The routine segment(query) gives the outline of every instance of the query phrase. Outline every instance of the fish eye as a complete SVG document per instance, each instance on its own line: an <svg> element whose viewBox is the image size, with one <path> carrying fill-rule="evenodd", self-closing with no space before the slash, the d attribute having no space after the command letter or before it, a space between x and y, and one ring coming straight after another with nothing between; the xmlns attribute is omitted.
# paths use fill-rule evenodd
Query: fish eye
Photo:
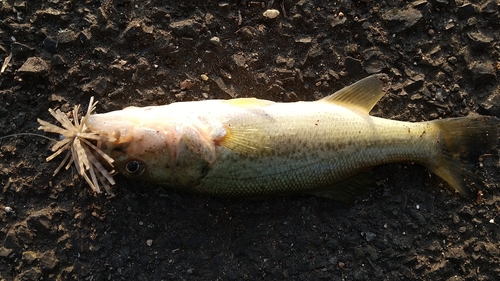
<svg viewBox="0 0 500 281"><path fill-rule="evenodd" d="M127 164L125 166L126 171L131 175L141 175L144 170L144 165L140 162L136 160L134 160L127 162Z"/></svg>

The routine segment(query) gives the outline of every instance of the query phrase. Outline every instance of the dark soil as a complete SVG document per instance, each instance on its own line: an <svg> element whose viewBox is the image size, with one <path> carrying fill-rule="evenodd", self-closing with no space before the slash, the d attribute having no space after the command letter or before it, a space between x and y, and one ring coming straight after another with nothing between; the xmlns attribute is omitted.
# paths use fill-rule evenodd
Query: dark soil
<svg viewBox="0 0 500 281"><path fill-rule="evenodd" d="M499 7L496 0L464 1L454 0L378 1L362 0L314 1L180 1L176 1L94 0L81 1L59 0L36 1L4 0L0 2L0 65L11 56L0 76L0 124L1 136L24 132L39 133L37 118L55 122L47 110L55 107L67 112L77 103L86 108L91 95L99 101L97 112L105 112L129 106L159 105L179 101L250 96L278 101L316 100L372 73L385 72L393 79L392 87L371 114L386 118L415 121L479 114L500 116L500 28ZM201 197L176 193L165 188L132 181L117 175L116 198L110 199L103 194L95 195L73 169L51 176L59 161L46 163L51 141L31 136L19 136L0 140L0 280L360 280L496 280L500 274L500 208L498 148L484 156L477 170L485 181L471 186L478 198L463 198L422 167L408 163L390 165L374 169L384 181L351 205L316 197L302 196L250 201ZM262 14L267 8L278 9L281 13L276 19L265 19Z"/></svg>

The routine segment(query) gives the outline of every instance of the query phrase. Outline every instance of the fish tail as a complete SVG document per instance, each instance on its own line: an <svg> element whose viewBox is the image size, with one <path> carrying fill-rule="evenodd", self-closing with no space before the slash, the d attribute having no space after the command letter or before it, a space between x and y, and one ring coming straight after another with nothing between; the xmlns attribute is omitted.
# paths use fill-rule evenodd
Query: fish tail
<svg viewBox="0 0 500 281"><path fill-rule="evenodd" d="M479 116L475 117L464 117L430 121L437 127L439 137L438 142L441 148L441 152L426 165L431 171L443 179L449 184L463 195L470 197L470 189L466 187L464 180L466 178L477 180L477 177L473 171L474 164L478 161L479 156L489 151L496 146L498 142L500 123L500 119L489 116Z"/></svg>

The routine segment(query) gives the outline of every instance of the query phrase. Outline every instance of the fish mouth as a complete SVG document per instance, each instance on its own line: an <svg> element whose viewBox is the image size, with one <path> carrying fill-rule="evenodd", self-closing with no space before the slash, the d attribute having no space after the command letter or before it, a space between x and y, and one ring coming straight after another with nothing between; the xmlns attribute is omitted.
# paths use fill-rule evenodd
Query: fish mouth
<svg viewBox="0 0 500 281"><path fill-rule="evenodd" d="M87 130L108 139L110 141L101 141L97 142L98 148L104 153L113 159L113 168L118 171L123 173L126 171L125 166L128 160L134 157L137 147L137 138L140 138L141 127L136 127L136 122L123 115L122 116L120 111L101 114L95 114L90 116L86 121Z"/></svg>

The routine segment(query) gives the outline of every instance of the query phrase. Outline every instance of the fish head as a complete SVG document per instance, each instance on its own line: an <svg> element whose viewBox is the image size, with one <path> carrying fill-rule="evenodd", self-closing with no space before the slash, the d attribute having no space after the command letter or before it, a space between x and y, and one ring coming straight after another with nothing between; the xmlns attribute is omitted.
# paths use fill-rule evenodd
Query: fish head
<svg viewBox="0 0 500 281"><path fill-rule="evenodd" d="M115 141L100 142L99 148L114 160L113 166L116 171L130 178L162 185L177 186L187 186L195 184L204 174L207 168L215 159L215 147L209 135L203 133L198 127L188 126L183 119L170 118L164 115L160 116L147 108L139 108L132 107L122 110L101 114L90 115L85 123L88 130L102 136L106 136Z"/></svg>
<svg viewBox="0 0 500 281"><path fill-rule="evenodd" d="M173 163L176 156L172 152L172 148L178 141L178 136L174 126L165 125L165 120L160 124L153 114L149 114L141 108L130 107L123 110L115 111L107 113L90 115L85 123L89 131L115 139L115 141L103 142L98 145L100 149L114 160L113 165L116 171L130 178L151 182L157 182L162 180L168 170L169 164Z"/></svg>

